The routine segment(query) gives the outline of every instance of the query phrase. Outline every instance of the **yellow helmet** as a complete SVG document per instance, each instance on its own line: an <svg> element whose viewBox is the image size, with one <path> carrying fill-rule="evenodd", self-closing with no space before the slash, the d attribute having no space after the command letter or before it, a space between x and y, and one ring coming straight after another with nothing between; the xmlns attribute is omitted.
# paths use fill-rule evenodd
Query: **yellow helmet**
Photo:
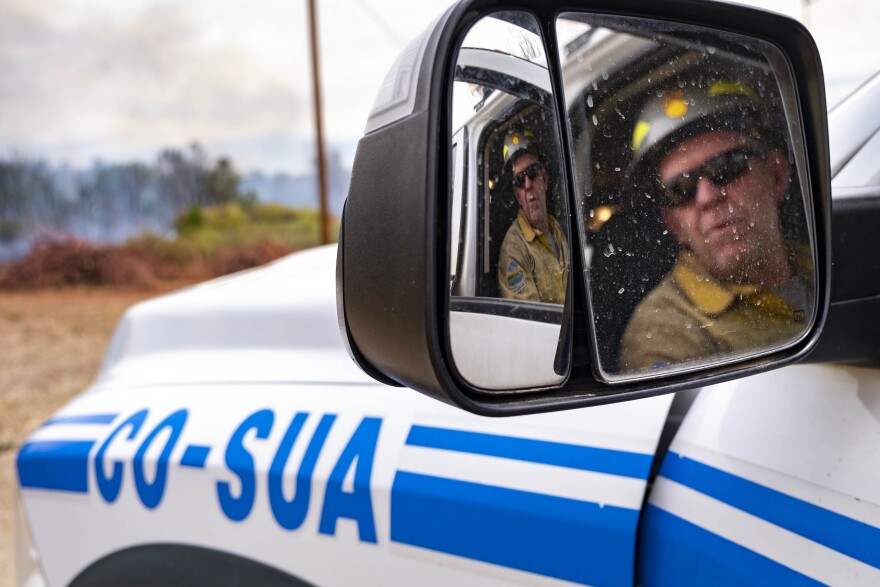
<svg viewBox="0 0 880 587"><path fill-rule="evenodd" d="M739 82L724 80L716 80L705 84L677 86L659 92L647 100L634 127L632 138L633 162L637 163L650 155L660 147L709 130L736 130L759 140L766 114L762 111L762 102L752 88Z"/></svg>
<svg viewBox="0 0 880 587"><path fill-rule="evenodd" d="M503 159L503 165L506 167L511 162L523 154L529 153L540 159L540 151L537 139L532 131L527 130L517 130L509 132L505 137L502 151Z"/></svg>

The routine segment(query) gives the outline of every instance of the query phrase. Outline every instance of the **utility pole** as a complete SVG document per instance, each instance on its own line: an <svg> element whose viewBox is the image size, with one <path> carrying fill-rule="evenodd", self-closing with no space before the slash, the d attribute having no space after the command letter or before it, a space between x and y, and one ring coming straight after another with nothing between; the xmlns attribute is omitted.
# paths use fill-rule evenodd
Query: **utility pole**
<svg viewBox="0 0 880 587"><path fill-rule="evenodd" d="M321 240L324 245L330 243L330 223L328 199L328 186L323 132L321 86L320 77L319 52L316 6L316 0L307 0L308 9L312 64L313 99L314 103L318 182L321 225Z"/></svg>

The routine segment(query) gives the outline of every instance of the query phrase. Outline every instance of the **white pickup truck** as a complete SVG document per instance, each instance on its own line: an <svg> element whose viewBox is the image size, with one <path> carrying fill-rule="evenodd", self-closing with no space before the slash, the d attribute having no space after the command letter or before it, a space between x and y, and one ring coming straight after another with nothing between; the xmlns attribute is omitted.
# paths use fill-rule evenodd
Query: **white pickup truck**
<svg viewBox="0 0 880 587"><path fill-rule="evenodd" d="M18 453L17 569L20 585L531 585L880 584L880 254L874 234L880 203L880 77L873 78L826 116L820 64L806 31L788 19L745 8L692 2L584 2L580 10L560 2L513 2L500 13L496 2L468 0L450 9L398 63L360 146L340 244L296 254L259 269L205 283L133 307L121 320L97 381L32 434ZM629 373L606 348L618 348L600 319L597 257L606 257L601 226L587 220L597 213L624 214L608 177L583 171L633 154L601 143L632 131L627 100L683 64L701 46L726 69L738 60L778 79L791 157L801 185L815 276L814 298L801 336L772 345ZM567 232L572 262L566 305L501 299L495 282L498 241L510 220L493 220L503 165L492 159L512 120L557 136L557 194L549 205ZM486 18L524 29L532 45L521 56L463 41ZM479 87L477 107L453 127L453 86ZM659 265L659 249L634 254ZM601 116L619 120L604 133ZM571 34L562 47L563 19Z"/></svg>

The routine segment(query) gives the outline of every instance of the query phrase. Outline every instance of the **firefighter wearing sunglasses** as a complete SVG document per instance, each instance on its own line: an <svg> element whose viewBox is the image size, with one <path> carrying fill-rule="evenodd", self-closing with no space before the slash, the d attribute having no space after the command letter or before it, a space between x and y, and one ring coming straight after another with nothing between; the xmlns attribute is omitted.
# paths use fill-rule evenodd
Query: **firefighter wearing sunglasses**
<svg viewBox="0 0 880 587"><path fill-rule="evenodd" d="M790 194L791 167L780 124L773 125L768 107L750 87L733 81L703 81L656 93L646 103L633 131L633 161L629 172L631 189L654 203L664 227L681 245L674 265L659 285L639 303L629 320L621 342L620 367L626 370L643 370L692 361L722 353L733 354L770 346L795 336L803 329L803 311L812 292L805 249L786 241L782 227L780 207Z"/></svg>
<svg viewBox="0 0 880 587"><path fill-rule="evenodd" d="M505 298L563 304L565 300L569 262L569 253L566 238L557 221L547 210L548 173L536 139L530 131L508 133L503 147L504 173L519 207L517 215L504 237L500 251L497 269L497 276L500 294Z"/></svg>

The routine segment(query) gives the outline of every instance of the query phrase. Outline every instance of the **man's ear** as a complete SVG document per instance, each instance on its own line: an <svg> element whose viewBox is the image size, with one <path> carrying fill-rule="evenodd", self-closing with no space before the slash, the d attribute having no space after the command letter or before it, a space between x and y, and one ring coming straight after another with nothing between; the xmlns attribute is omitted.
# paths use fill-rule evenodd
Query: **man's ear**
<svg viewBox="0 0 880 587"><path fill-rule="evenodd" d="M772 175L773 181L773 190L774 198L777 204L781 203L784 199L789 190L791 174L791 167L787 157L783 151L779 149L774 149L767 155L767 164Z"/></svg>
<svg viewBox="0 0 880 587"><path fill-rule="evenodd" d="M676 217L671 208L664 207L660 207L659 212L663 223L669 231L676 239L679 244L684 246L688 246L682 226Z"/></svg>

